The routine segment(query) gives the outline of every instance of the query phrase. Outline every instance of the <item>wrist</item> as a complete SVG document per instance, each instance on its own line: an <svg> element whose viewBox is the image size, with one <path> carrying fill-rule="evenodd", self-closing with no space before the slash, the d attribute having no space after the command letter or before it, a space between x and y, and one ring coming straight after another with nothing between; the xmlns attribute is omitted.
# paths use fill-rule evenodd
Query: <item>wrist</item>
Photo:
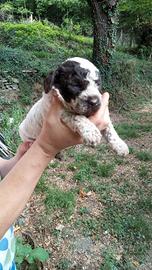
<svg viewBox="0 0 152 270"><path fill-rule="evenodd" d="M42 152L45 157L49 159L53 159L59 151L60 150L56 149L56 147L47 142L45 139L40 136L36 139L35 143L38 145L38 146Z"/></svg>

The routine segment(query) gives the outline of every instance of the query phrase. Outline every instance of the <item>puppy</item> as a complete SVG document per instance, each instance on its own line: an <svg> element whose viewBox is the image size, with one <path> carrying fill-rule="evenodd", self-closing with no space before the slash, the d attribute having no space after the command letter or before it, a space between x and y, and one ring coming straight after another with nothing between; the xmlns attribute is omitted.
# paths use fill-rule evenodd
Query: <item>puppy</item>
<svg viewBox="0 0 152 270"><path fill-rule="evenodd" d="M79 133L83 139L84 143L88 145L95 146L101 143L102 135L117 154L121 156L126 156L129 152L128 147L124 141L119 137L113 126L111 121L106 129L101 133L93 123L89 121L88 117L94 114L100 107L102 103L102 97L100 93L101 83L99 70L89 61L85 59L77 57L67 59L64 63L63 63L54 71L49 73L44 82L44 92L42 97L31 109L19 127L19 132L20 136L23 141L32 141L36 139L41 130L44 119L51 105L52 95L58 95L64 106L64 110L61 116L62 120L74 131Z"/></svg>

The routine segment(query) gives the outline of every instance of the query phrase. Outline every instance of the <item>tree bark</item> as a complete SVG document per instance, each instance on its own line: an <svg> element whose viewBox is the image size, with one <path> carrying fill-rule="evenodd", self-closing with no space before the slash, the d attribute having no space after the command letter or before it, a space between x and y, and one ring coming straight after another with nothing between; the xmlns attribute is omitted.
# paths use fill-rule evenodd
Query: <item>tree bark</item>
<svg viewBox="0 0 152 270"><path fill-rule="evenodd" d="M98 68L100 69L103 80L106 80L107 74L109 72L110 62L112 56L112 52L114 48L115 39L116 19L115 12L116 14L116 8L118 0L87 0L90 7L91 7L93 24L94 39L93 50L93 61Z"/></svg>

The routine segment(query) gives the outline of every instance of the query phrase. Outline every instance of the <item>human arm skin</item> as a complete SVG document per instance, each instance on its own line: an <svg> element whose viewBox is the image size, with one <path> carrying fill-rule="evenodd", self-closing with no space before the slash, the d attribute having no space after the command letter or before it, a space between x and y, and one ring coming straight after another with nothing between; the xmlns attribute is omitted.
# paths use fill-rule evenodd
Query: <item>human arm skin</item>
<svg viewBox="0 0 152 270"><path fill-rule="evenodd" d="M15 220L20 214L24 208L34 189L44 170L47 166L51 159L53 159L58 152L70 146L82 143L80 136L72 131L67 127L60 121L61 105L58 100L54 100L53 105L43 126L42 131L40 135L30 148L22 157L11 170L7 175L0 183L0 239ZM104 121L104 116L106 112L108 104L108 99L109 97L108 94L104 96L104 101L100 110L91 119L100 129L104 129L107 124L105 119Z"/></svg>
<svg viewBox="0 0 152 270"><path fill-rule="evenodd" d="M27 151L30 147L32 143L28 142L25 142L21 144L18 148L16 153L14 157L10 158L9 160L1 158L0 159L0 175L3 179L8 173L15 165L19 160Z"/></svg>
<svg viewBox="0 0 152 270"><path fill-rule="evenodd" d="M50 160L54 157L54 151L49 155L44 152L42 148L36 140L31 147L7 175L0 184L0 239L22 211L26 203L30 197L40 177Z"/></svg>
<svg viewBox="0 0 152 270"><path fill-rule="evenodd" d="M13 168L17 161L16 162L16 157L14 157L9 160L4 159L0 158L0 175L3 179L5 176L5 174L6 176L8 172Z"/></svg>

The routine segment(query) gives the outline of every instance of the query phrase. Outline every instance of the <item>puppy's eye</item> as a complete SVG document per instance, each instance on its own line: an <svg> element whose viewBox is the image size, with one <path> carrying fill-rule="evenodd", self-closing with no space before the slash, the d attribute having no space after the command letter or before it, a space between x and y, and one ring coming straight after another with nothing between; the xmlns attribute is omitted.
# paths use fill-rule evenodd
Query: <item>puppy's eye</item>
<svg viewBox="0 0 152 270"><path fill-rule="evenodd" d="M94 83L96 83L99 87L101 83L99 79L94 81L96 82Z"/></svg>

